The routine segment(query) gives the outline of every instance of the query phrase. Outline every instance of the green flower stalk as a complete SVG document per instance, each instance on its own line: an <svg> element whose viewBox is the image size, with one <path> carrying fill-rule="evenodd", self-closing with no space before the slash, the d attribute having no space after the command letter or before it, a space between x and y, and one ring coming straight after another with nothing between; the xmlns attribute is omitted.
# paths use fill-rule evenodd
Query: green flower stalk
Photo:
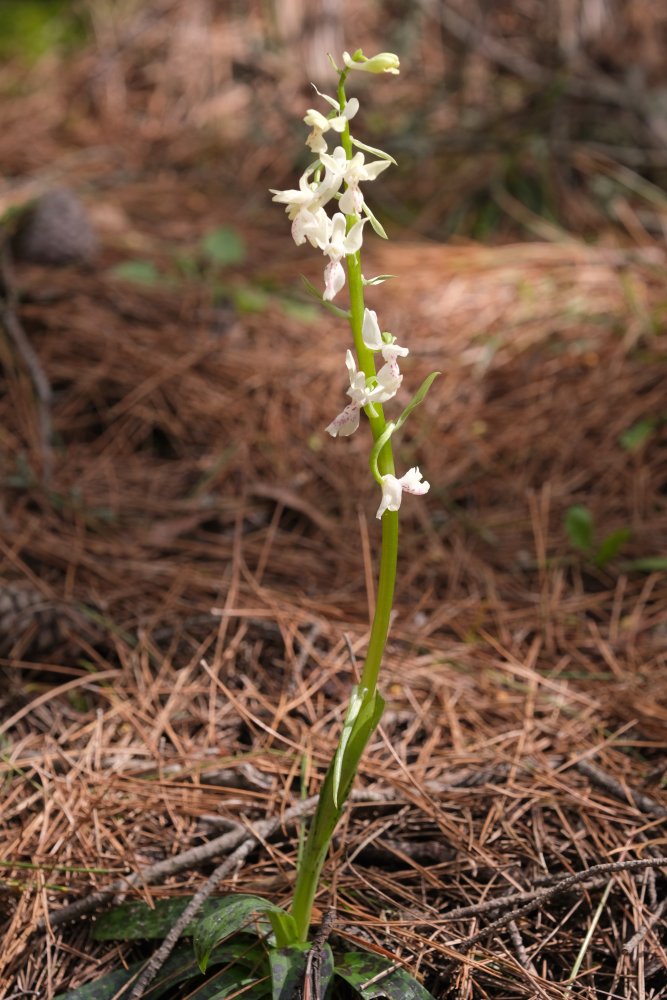
<svg viewBox="0 0 667 1000"><path fill-rule="evenodd" d="M317 158L300 177L298 190L273 191L274 201L285 205L296 245L308 242L327 257L321 301L350 322L354 351L348 349L345 357L350 401L325 429L333 438L350 436L359 428L361 411L367 417L373 440L369 465L382 493L376 516L381 519L382 541L376 606L368 648L359 683L353 688L337 750L325 776L317 807L299 861L291 913L296 944L307 942L313 905L321 870L353 781L361 757L380 720L385 703L376 688L389 629L397 571L399 510L403 493L424 494L430 489L416 466L397 479L391 439L413 409L422 401L437 372L427 378L397 421L386 421L383 405L395 398L403 379L398 360L409 354L390 333L381 331L376 312L365 307L364 286L381 284L389 275L367 280L362 275L361 252L365 227L368 222L381 238L387 236L367 204L360 185L375 179L395 161L383 151L367 146L352 136L349 125L360 107L357 98L346 99L345 86L348 75L356 70L375 74L400 72L398 56L386 52L367 59L359 49L352 56L344 52L342 70L334 65L339 77L337 99L317 93L332 108L326 115L311 108L303 120L312 129L305 142ZM349 310L345 311L330 304L348 282ZM330 216L324 208L331 202L337 208ZM339 141L329 153L328 142L333 138ZM367 163L364 152L377 158Z"/></svg>

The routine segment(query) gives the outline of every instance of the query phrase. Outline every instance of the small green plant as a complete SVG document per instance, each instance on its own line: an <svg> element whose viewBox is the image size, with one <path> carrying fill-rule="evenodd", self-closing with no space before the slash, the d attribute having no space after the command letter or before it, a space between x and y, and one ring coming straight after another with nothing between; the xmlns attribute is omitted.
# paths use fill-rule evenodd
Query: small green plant
<svg viewBox="0 0 667 1000"><path fill-rule="evenodd" d="M620 549L631 536L630 528L619 528L608 535L600 542L596 541L593 516L589 509L582 505L572 505L567 511L564 520L565 529L571 544L598 568L603 568L616 556Z"/></svg>
<svg viewBox="0 0 667 1000"><path fill-rule="evenodd" d="M349 401L325 429L332 438L345 438L356 432L364 415L372 436L368 465L381 493L376 514L381 523L381 552L376 604L368 646L359 682L352 687L338 744L322 783L314 815L301 841L291 902L285 909L262 897L238 894L209 902L180 933L192 935L194 949L178 945L151 983L132 987L137 970L130 969L67 995L68 1000L101 1000L108 997L169 997L214 998L251 997L260 1000L335 1000L339 997L386 998L390 1000L428 1000L430 994L397 963L370 951L332 952L326 920L314 936L311 929L313 905L334 832L341 818L362 756L379 723L385 704L377 685L389 630L397 570L399 513L404 494L425 495L430 487L416 466L397 477L391 440L423 400L438 372L429 375L397 418L386 420L383 407L394 399L404 379L398 363L410 353L390 333L382 329L376 312L365 305L365 288L380 285L391 276L363 277L360 248L368 225L383 239L387 235L365 200L360 184L374 180L394 162L391 156L354 138L349 126L359 107L357 98L347 99L345 85L350 73L398 74L398 56L384 52L368 60L359 49L354 55L344 54L342 69L333 64L338 77L337 97L318 95L330 106L326 114L311 108L304 119L311 130L306 142L314 158L293 190L273 191L275 201L285 206L296 245L308 243L325 255L324 291L308 288L325 307L350 324L351 344L344 356ZM119 938L161 936L179 926L174 904L158 906L159 913L153 916L144 904L133 904L98 921L96 932ZM216 231L202 245L212 263L232 263L245 251L229 231ZM349 308L342 308L332 302L348 286ZM333 136L340 139L330 153L327 143Z"/></svg>

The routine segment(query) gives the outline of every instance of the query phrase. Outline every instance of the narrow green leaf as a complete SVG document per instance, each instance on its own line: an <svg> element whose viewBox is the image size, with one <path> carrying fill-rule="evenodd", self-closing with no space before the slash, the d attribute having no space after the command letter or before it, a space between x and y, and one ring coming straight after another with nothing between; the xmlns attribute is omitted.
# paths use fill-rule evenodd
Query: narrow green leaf
<svg viewBox="0 0 667 1000"><path fill-rule="evenodd" d="M414 409L422 403L435 379L441 374L438 370L429 374L424 380L406 407L398 418L395 423L395 430L400 429Z"/></svg>
<svg viewBox="0 0 667 1000"><path fill-rule="evenodd" d="M621 528L613 532L605 538L599 547L595 555L594 562L596 566L603 568L618 552L621 547L631 536L631 531L627 528Z"/></svg>
<svg viewBox="0 0 667 1000"><path fill-rule="evenodd" d="M649 556L635 559L623 564L623 568L627 570L645 572L658 572L667 571L667 556Z"/></svg>
<svg viewBox="0 0 667 1000"><path fill-rule="evenodd" d="M286 913L281 908L260 897L239 894L217 900L217 910L197 922L193 940L196 959L202 973L206 970L212 950L218 942L225 940L248 926L258 926L262 934L268 932L270 926L266 918L269 913Z"/></svg>
<svg viewBox="0 0 667 1000"><path fill-rule="evenodd" d="M619 442L622 448L627 451L634 451L639 449L651 435L656 427L658 421L654 418L646 418L639 421L622 433L619 438Z"/></svg>
<svg viewBox="0 0 667 1000"><path fill-rule="evenodd" d="M370 279L365 279L362 274L362 282L364 286L374 286L379 285L391 279L396 277L396 275L390 274L383 274L374 277Z"/></svg>
<svg viewBox="0 0 667 1000"><path fill-rule="evenodd" d="M370 221L372 227L378 236L386 240L388 237L384 229L367 204L364 201L363 210L364 213Z"/></svg>
<svg viewBox="0 0 667 1000"><path fill-rule="evenodd" d="M388 422L383 432L375 442L371 452L369 462L372 474L379 484L382 480L378 466L378 460L382 449L396 431L400 429L414 409L422 403L433 382L441 373L437 371L431 373L423 382L406 407L395 422Z"/></svg>
<svg viewBox="0 0 667 1000"><path fill-rule="evenodd" d="M234 265L242 263L246 260L247 252L245 242L236 230L230 227L221 227L206 234L201 240L200 247L203 254L211 263L218 265Z"/></svg>
<svg viewBox="0 0 667 1000"><path fill-rule="evenodd" d="M567 511L564 520L564 526L570 541L574 547L584 552L589 552L593 544L593 520L591 512L584 505L573 505Z"/></svg>
<svg viewBox="0 0 667 1000"><path fill-rule="evenodd" d="M302 280L307 291L333 314L348 321L351 315L350 312L342 309L327 300L323 299L322 294L306 277L302 275Z"/></svg>
<svg viewBox="0 0 667 1000"><path fill-rule="evenodd" d="M118 279L149 287L159 284L161 280L160 274L156 266L152 261L144 260L128 260L120 263L111 268L110 273L112 277Z"/></svg>
<svg viewBox="0 0 667 1000"><path fill-rule="evenodd" d="M378 148L368 145L353 137L351 137L352 144L365 152L375 155L384 160L389 161L392 165L397 165L397 161L389 154Z"/></svg>
<svg viewBox="0 0 667 1000"><path fill-rule="evenodd" d="M334 806L338 808L340 782L346 746L351 736L356 719L362 707L366 691L361 692L356 684L352 689L343 727L333 762L332 775L332 793Z"/></svg>
<svg viewBox="0 0 667 1000"><path fill-rule="evenodd" d="M376 1000L376 998L387 998L387 1000L434 1000L433 996L413 977L402 968L392 970L392 963L384 957L368 952L347 952L336 964L334 973L355 990L356 994L364 1000ZM376 983L370 982L376 978Z"/></svg>

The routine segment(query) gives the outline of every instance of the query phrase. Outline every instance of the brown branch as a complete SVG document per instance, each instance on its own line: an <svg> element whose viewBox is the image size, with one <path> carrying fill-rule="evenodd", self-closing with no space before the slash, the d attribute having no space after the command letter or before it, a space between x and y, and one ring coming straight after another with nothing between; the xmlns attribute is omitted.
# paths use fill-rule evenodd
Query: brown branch
<svg viewBox="0 0 667 1000"><path fill-rule="evenodd" d="M129 995L128 1000L139 1000L151 983L173 950L186 926L192 921L218 884L243 862L260 841L273 834L281 825L293 822L312 810L317 801L317 797L312 797L297 804L284 814L256 824L254 829L248 836L245 830L246 838L227 859L218 866L204 884L192 898L186 908L171 928L161 945L148 961Z"/></svg>
<svg viewBox="0 0 667 1000"><path fill-rule="evenodd" d="M588 760L581 760L574 765L575 769L587 777L591 782L609 793L622 802L632 802L641 812L659 817L667 817L667 808L649 796L635 790L619 781L611 775L604 771Z"/></svg>
<svg viewBox="0 0 667 1000"><path fill-rule="evenodd" d="M157 884L172 875L234 850L248 839L248 829L240 826L206 843L170 857L113 882L108 888L89 894L49 915L48 922L50 926L57 926L76 919L107 903L137 884ZM282 823L289 823L313 810L317 802L317 796L313 796L287 810L282 817L263 821L255 826L258 836L267 836ZM47 922L43 917L37 925L37 930L44 930ZM266 826L270 833L262 832Z"/></svg>
<svg viewBox="0 0 667 1000"><path fill-rule="evenodd" d="M565 878L550 888L536 895L534 899L499 918L477 933L467 938L453 941L448 943L457 945L461 949L466 949L501 928L506 926L565 890L588 879L593 875L603 875L626 871L635 871L647 868L667 867L667 856L658 858L642 859L620 862L599 864Z"/></svg>

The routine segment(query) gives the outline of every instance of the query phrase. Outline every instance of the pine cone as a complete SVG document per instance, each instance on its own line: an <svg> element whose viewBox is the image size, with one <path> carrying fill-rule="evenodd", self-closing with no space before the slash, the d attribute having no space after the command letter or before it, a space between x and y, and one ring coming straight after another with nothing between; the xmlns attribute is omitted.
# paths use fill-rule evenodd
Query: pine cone
<svg viewBox="0 0 667 1000"><path fill-rule="evenodd" d="M47 601L39 592L29 585L5 583L0 585L0 656L23 655L27 652L44 652L52 649L65 638L61 623L62 616L57 606L52 602Z"/></svg>

